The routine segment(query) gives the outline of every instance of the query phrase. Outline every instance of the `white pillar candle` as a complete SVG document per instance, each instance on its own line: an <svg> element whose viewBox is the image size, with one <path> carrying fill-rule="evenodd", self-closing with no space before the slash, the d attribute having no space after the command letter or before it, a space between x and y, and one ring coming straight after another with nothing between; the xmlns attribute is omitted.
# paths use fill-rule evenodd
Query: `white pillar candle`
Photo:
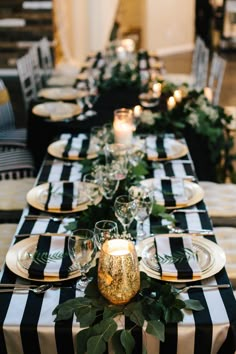
<svg viewBox="0 0 236 354"><path fill-rule="evenodd" d="M124 109L119 109L115 110L114 115L113 129L114 133L114 139L116 143L127 145L131 145L132 143L133 133L134 129L133 118L133 114L132 110L123 108Z"/></svg>
<svg viewBox="0 0 236 354"><path fill-rule="evenodd" d="M204 90L204 94L206 98L207 98L209 102L212 102L213 97L213 93L211 88L209 87L205 87Z"/></svg>
<svg viewBox="0 0 236 354"><path fill-rule="evenodd" d="M142 112L142 107L140 105L136 105L133 110L134 116L135 117L140 117L140 116Z"/></svg>
<svg viewBox="0 0 236 354"><path fill-rule="evenodd" d="M161 83L154 83L153 86L153 92L155 95L155 96L159 97L161 95L162 85Z"/></svg>
<svg viewBox="0 0 236 354"><path fill-rule="evenodd" d="M176 102L178 103L182 101L182 94L181 90L178 89L174 91L174 97Z"/></svg>
<svg viewBox="0 0 236 354"><path fill-rule="evenodd" d="M167 106L168 110L172 110L176 105L176 102L174 97L172 96L170 96L167 101Z"/></svg>

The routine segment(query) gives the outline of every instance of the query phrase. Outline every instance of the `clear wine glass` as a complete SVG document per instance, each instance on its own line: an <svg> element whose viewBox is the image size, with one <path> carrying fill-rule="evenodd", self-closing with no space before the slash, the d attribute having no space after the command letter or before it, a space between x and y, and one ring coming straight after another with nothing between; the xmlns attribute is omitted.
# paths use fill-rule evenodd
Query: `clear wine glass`
<svg viewBox="0 0 236 354"><path fill-rule="evenodd" d="M150 215L152 210L153 202L153 193L149 190L145 188L141 187L131 187L129 191L129 194L136 200L137 204L137 212L135 216L135 220L137 221L137 234L136 241L139 241L145 238L146 234L146 233L144 229L144 222Z"/></svg>
<svg viewBox="0 0 236 354"><path fill-rule="evenodd" d="M93 231L88 229L78 229L74 231L73 230L73 234L69 236L68 243L68 252L71 259L74 265L79 269L81 273L81 277L79 279L76 284L76 288L81 291L84 291L86 287L91 279L88 278L86 274L90 267L93 260L94 260L96 253L96 245Z"/></svg>
<svg viewBox="0 0 236 354"><path fill-rule="evenodd" d="M83 182L85 182L85 188L87 196L89 199L91 205L94 205L100 193L100 187L95 175L91 173L90 173L83 175Z"/></svg>
<svg viewBox="0 0 236 354"><path fill-rule="evenodd" d="M136 215L137 211L137 205L138 207L136 200L134 199L129 195L120 195L122 196L118 196L115 200L114 206L115 214L117 218L120 222L122 224L124 231L123 230L123 235L125 235L129 236L128 229L131 223Z"/></svg>
<svg viewBox="0 0 236 354"><path fill-rule="evenodd" d="M97 246L99 250L101 250L102 244L108 239L114 239L118 237L118 229L117 224L115 221L109 220L101 220L95 223L94 232L96 243Z"/></svg>
<svg viewBox="0 0 236 354"><path fill-rule="evenodd" d="M118 188L119 184L119 180L117 180L116 171L114 171L110 165L105 165L107 166L100 166L97 170L97 176L99 183L101 187L101 192L104 197L108 200L111 200L115 194Z"/></svg>

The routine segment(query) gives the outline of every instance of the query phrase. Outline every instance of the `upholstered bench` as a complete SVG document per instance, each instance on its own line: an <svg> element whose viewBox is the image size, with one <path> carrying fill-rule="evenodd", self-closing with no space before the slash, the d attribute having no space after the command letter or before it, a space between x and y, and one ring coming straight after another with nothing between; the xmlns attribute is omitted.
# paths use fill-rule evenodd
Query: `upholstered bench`
<svg viewBox="0 0 236 354"><path fill-rule="evenodd" d="M200 181L199 184L203 188L204 192L204 200L206 204L209 214L212 220L214 226L236 226L236 184L221 184L212 182L204 181Z"/></svg>

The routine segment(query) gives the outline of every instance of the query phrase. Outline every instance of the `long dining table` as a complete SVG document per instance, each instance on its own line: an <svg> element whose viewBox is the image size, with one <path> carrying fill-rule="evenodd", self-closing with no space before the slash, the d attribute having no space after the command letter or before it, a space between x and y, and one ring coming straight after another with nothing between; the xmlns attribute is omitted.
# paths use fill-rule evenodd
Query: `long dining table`
<svg viewBox="0 0 236 354"><path fill-rule="evenodd" d="M13 292L5 293L0 292L0 354L7 354L69 354L76 353L79 344L76 340L76 334L81 330L80 325L74 318L69 320L55 322L55 317L52 313L56 306L66 301L84 295L74 287L76 278L55 282L52 288L39 295L29 291L22 293ZM231 287L226 289L193 289L179 295L181 299L195 299L200 301L205 310L197 312L186 311L182 322L167 325L165 341L161 342L151 335L144 336L145 332L143 328L143 335L137 335L134 352L139 353L146 352L150 354L156 353L181 354L233 354L236 347L236 303L233 292ZM29 203L24 210L7 256L7 261L0 275L0 291L3 284L44 284L44 281L29 280L29 276L17 266L17 256L10 250L19 249L19 244L25 240L33 238L37 235L48 233L67 233L66 224L80 219L81 211L63 214L50 213L33 206ZM66 181L80 181L85 173L83 160L69 161L62 158L57 158L47 153L36 179L35 187L51 182ZM204 239L215 244L217 241L214 236L212 224L207 212L203 197L190 205L172 213L179 227L185 230L209 230L209 235L194 235L198 239ZM188 179L192 177L190 182L197 185L197 178L192 159L187 149L185 155L176 159L155 163L148 161L150 169L148 178L175 177ZM206 285L230 283L225 269L223 266L218 272L202 280L194 281L193 284L202 284ZM155 233L155 227L162 224L162 219L151 216L144 225L150 234ZM61 135L58 139L70 138L70 133ZM94 225L90 220L87 227L93 229ZM35 215L34 219L28 219L27 214ZM38 217L45 214L45 219ZM184 138L181 143L186 144ZM219 259L215 259L216 264Z"/></svg>

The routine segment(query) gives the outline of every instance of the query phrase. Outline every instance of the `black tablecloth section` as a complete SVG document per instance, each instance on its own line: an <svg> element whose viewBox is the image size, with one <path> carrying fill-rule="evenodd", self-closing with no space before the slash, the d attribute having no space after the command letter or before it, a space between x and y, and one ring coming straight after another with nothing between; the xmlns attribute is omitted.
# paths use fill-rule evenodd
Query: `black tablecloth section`
<svg viewBox="0 0 236 354"><path fill-rule="evenodd" d="M89 133L92 126L99 126L113 121L114 110L122 107L131 108L140 103L138 97L139 93L137 89L131 88L118 88L103 93L99 96L93 108L97 113L97 115L92 116L83 121L80 121L75 118L57 122L32 114L32 108L34 105L47 101L42 99L32 102L28 119L28 146L32 152L35 162L36 168L39 169L44 158L49 144L58 136L63 133ZM203 137L199 136L192 130L186 128L184 135L188 145L192 158L194 162L197 176L199 180L203 180L216 181L216 170L210 159L210 153L208 149L207 142ZM139 126L137 133L143 133ZM153 131L153 134L158 134L158 131ZM156 110L161 109L158 106Z"/></svg>

